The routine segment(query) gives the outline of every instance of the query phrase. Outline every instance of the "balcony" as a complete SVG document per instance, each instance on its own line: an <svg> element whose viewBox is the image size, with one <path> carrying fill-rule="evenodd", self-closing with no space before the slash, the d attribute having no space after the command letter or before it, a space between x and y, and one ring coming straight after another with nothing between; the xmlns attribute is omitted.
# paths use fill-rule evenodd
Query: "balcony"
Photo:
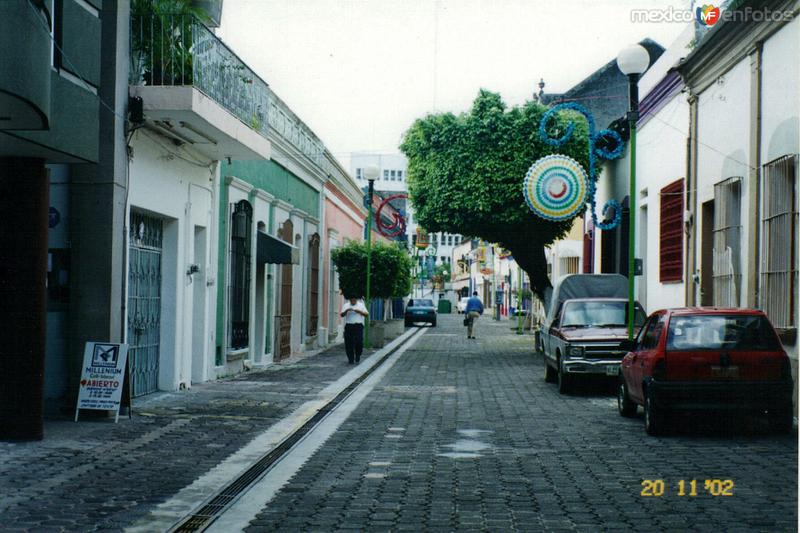
<svg viewBox="0 0 800 533"><path fill-rule="evenodd" d="M270 141L277 137L326 174L330 172L329 163L324 156L324 146L316 137L272 91L269 86L208 28L191 15L131 15L131 94L142 97L149 125L177 142L190 142L194 148L213 158L254 159L269 157Z"/></svg>

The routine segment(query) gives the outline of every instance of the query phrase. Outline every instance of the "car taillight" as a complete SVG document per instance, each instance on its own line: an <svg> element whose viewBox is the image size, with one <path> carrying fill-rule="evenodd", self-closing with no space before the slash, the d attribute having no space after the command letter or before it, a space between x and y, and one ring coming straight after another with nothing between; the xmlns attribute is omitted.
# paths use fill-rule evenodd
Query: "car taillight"
<svg viewBox="0 0 800 533"><path fill-rule="evenodd" d="M666 365L664 359L659 359L655 364L653 368L652 375L653 379L664 379L666 376Z"/></svg>

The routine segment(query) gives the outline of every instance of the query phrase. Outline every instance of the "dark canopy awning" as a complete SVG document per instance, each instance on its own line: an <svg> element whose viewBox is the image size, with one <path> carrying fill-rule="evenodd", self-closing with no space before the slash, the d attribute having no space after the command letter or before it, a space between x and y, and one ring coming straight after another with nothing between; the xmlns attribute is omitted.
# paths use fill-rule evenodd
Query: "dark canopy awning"
<svg viewBox="0 0 800 533"><path fill-rule="evenodd" d="M295 247L279 239L261 231L257 231L257 251L256 258L258 263L281 264L290 264L299 262L293 259L299 254L294 254Z"/></svg>

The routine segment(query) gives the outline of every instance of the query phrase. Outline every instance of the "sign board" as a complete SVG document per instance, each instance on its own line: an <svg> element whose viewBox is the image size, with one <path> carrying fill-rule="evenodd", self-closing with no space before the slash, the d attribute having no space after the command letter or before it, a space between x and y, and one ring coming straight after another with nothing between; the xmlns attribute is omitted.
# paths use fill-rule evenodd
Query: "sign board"
<svg viewBox="0 0 800 533"><path fill-rule="evenodd" d="M120 406L123 399L123 389L126 379L126 365L128 348L127 344L100 342L87 342L85 347L78 399L76 410L75 421L79 420L78 415L80 409L97 410L107 410L116 412L115 423L118 419ZM129 406L128 397L124 399Z"/></svg>

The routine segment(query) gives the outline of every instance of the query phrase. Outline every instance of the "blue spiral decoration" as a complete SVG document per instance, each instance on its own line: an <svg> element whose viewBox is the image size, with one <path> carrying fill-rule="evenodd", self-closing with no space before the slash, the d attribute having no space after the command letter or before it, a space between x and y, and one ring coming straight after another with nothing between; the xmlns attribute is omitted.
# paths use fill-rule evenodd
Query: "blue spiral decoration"
<svg viewBox="0 0 800 533"><path fill-rule="evenodd" d="M595 123L591 114L583 105L573 102L565 102L557 105L548 110L542 118L540 123L539 134L544 143L555 147L560 146L568 142L574 132L575 125L573 121L568 122L565 133L558 137L551 137L548 131L549 124L555 118L557 113L564 110L570 110L578 112L586 118L589 128L588 154L589 158L589 180L588 193L594 226L602 230L612 229L618 226L621 220L621 205L617 200L612 199L603 204L602 215L606 217L610 209L613 209L614 215L613 219L607 223L599 221L596 212L596 177L595 158L598 157L607 160L617 159L622 155L624 144L619 134L613 130L603 129L595 132ZM600 145L600 141L604 139L612 142L614 147L610 149Z"/></svg>

